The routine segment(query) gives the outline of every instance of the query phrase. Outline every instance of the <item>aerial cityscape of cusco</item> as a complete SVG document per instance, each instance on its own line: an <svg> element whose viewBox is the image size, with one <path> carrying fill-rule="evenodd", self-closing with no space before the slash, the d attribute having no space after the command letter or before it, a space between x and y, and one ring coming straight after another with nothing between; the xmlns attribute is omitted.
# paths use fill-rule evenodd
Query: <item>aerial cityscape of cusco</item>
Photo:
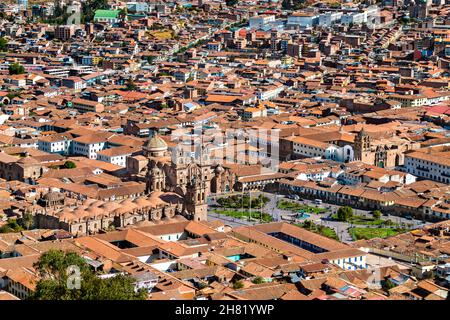
<svg viewBox="0 0 450 320"><path fill-rule="evenodd" d="M149 300L235 300L450 300L450 59L450 0L1 0L0 5L0 300Z"/></svg>

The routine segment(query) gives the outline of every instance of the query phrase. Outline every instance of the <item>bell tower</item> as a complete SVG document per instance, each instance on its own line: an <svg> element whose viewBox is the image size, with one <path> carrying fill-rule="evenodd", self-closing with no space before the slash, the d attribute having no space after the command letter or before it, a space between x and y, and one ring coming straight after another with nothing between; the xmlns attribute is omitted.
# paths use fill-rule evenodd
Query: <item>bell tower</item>
<svg viewBox="0 0 450 320"><path fill-rule="evenodd" d="M164 191L166 187L165 184L165 174L163 170L159 167L157 163L154 163L154 161L149 161L148 163L148 167L146 181L146 189L147 193L153 192L156 191Z"/></svg>
<svg viewBox="0 0 450 320"><path fill-rule="evenodd" d="M194 163L191 163L188 168L188 181L186 187L186 204L185 208L190 219L197 221L207 221L207 198L209 189L208 187L209 181L202 171L201 167Z"/></svg>
<svg viewBox="0 0 450 320"><path fill-rule="evenodd" d="M358 133L355 139L354 143L355 157L354 157L356 161L362 161L365 156L365 152L366 152L370 151L371 145L370 136L366 133L364 129L361 129Z"/></svg>

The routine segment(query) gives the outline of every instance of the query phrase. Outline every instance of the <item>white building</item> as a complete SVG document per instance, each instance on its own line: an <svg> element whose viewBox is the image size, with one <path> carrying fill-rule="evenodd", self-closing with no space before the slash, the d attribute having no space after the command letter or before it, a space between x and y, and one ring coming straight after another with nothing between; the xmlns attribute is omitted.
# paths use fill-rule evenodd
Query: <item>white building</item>
<svg viewBox="0 0 450 320"><path fill-rule="evenodd" d="M340 162L346 162L353 161L354 157L354 150L350 145L346 145L342 147L335 145L322 142L319 141L301 137L296 137L292 139L293 143L293 152L294 156L317 158L322 158L329 159Z"/></svg>
<svg viewBox="0 0 450 320"><path fill-rule="evenodd" d="M286 88L282 85L280 84L276 85L272 85L260 88L256 93L257 98L260 100L268 100L273 99L278 97L278 95Z"/></svg>
<svg viewBox="0 0 450 320"><path fill-rule="evenodd" d="M295 13L288 17L287 24L288 25L293 26L297 26L305 28L311 27L317 25L319 22L319 15L315 13L303 12L297 12L299 13Z"/></svg>
<svg viewBox="0 0 450 320"><path fill-rule="evenodd" d="M252 28L260 28L270 23L275 21L275 16L273 15L263 15L259 16L254 16L249 19L249 27Z"/></svg>
<svg viewBox="0 0 450 320"><path fill-rule="evenodd" d="M339 23L342 17L343 13L341 12L327 12L319 15L319 20L318 24L321 26L330 26L335 23Z"/></svg>
<svg viewBox="0 0 450 320"><path fill-rule="evenodd" d="M97 153L101 150L105 149L107 143L107 139L102 136L92 134L94 135L89 135L78 137L73 140L73 151L72 149L73 154L85 156L90 159L97 159Z"/></svg>
<svg viewBox="0 0 450 320"><path fill-rule="evenodd" d="M370 22L375 24L377 20L376 20L379 16L379 8L376 6L370 6L362 11L358 11L346 13L342 15L341 22L341 23L346 24L362 24Z"/></svg>
<svg viewBox="0 0 450 320"><path fill-rule="evenodd" d="M123 167L126 167L126 161L127 157L131 156L133 152L133 148L132 148L128 146L123 146L119 147L111 148L103 150L97 152L97 158L98 160L106 162Z"/></svg>
<svg viewBox="0 0 450 320"><path fill-rule="evenodd" d="M67 154L69 153L70 148L72 141L65 136L58 134L57 134L49 136L45 136L38 138L38 149L42 151L50 153Z"/></svg>
<svg viewBox="0 0 450 320"><path fill-rule="evenodd" d="M126 3L128 11L134 13L140 13L144 12L145 13L149 13L151 10L151 8L147 2L128 2Z"/></svg>
<svg viewBox="0 0 450 320"><path fill-rule="evenodd" d="M366 255L359 255L355 254L355 256L351 257L346 257L330 259L329 262L337 265L343 269L352 270L363 269L367 268L366 259Z"/></svg>
<svg viewBox="0 0 450 320"><path fill-rule="evenodd" d="M443 183L450 184L450 160L447 155L440 152L429 153L425 151L417 151L405 154L404 166L407 172L413 175L431 180L437 181Z"/></svg>

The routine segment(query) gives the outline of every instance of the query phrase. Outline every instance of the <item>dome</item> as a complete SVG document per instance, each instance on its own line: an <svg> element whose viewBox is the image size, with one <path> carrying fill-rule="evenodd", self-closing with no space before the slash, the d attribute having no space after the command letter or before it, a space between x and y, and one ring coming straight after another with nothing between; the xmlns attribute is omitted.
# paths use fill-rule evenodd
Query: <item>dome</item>
<svg viewBox="0 0 450 320"><path fill-rule="evenodd" d="M90 216L100 216L104 214L105 212L104 210L98 207L92 207L92 206L90 207L85 211L88 212Z"/></svg>
<svg viewBox="0 0 450 320"><path fill-rule="evenodd" d="M65 198L64 194L57 192L50 192L46 194L41 198L44 200L50 202L54 202L63 200Z"/></svg>
<svg viewBox="0 0 450 320"><path fill-rule="evenodd" d="M118 208L113 211L113 215L117 216L120 215L127 213L131 210L130 209L126 207L123 206Z"/></svg>
<svg viewBox="0 0 450 320"><path fill-rule="evenodd" d="M151 138L149 139L147 145L146 144L146 149L151 152L163 151L167 150L168 146L166 142L157 134L156 134Z"/></svg>
<svg viewBox="0 0 450 320"><path fill-rule="evenodd" d="M86 218L90 216L90 213L85 210L82 208L77 208L73 213L73 215L80 219Z"/></svg>
<svg viewBox="0 0 450 320"><path fill-rule="evenodd" d="M68 211L64 211L59 217L60 220L65 221L71 221L77 218L76 217L73 213L72 213Z"/></svg>
<svg viewBox="0 0 450 320"><path fill-rule="evenodd" d="M129 199L126 199L120 202L120 206L123 207L127 208L127 210L132 211L132 210L137 208L137 206L134 202Z"/></svg>
<svg viewBox="0 0 450 320"><path fill-rule="evenodd" d="M79 206L75 208L74 207L73 213L76 215L78 215L84 212L86 212L84 211L88 208L85 206Z"/></svg>
<svg viewBox="0 0 450 320"><path fill-rule="evenodd" d="M103 209L107 212L111 212L120 207L122 206L116 202L107 202L98 207Z"/></svg>
<svg viewBox="0 0 450 320"><path fill-rule="evenodd" d="M97 200L97 201L90 203L89 207L98 207L104 204L104 202L100 200Z"/></svg>
<svg viewBox="0 0 450 320"><path fill-rule="evenodd" d="M139 198L135 200L134 199L134 203L140 208L142 208L146 207L151 206L151 201L150 203L147 199L143 198Z"/></svg>
<svg viewBox="0 0 450 320"><path fill-rule="evenodd" d="M97 202L97 200L92 198L90 198L86 199L83 203L83 205L87 207L96 202Z"/></svg>

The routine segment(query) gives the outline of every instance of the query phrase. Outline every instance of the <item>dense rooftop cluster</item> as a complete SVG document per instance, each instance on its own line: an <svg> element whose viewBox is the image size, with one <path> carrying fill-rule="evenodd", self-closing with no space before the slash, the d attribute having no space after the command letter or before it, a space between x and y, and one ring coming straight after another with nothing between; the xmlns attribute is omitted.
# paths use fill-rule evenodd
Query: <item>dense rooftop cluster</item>
<svg viewBox="0 0 450 320"><path fill-rule="evenodd" d="M29 298L41 277L34 265L47 250L75 251L101 276L130 275L137 290L146 290L148 299L283 299L287 300L378 299L446 299L450 282L449 253L450 187L450 6L449 0L418 1L400 0L342 2L179 0L124 1L72 0L46 1L19 0L0 3L0 232L0 299ZM395 236L354 241L336 241L289 218L269 198L252 207L251 192L325 204L324 211L340 206L424 222L412 230L398 227ZM242 206L220 211L214 197L232 193L242 195ZM250 216L252 208L260 212L258 224ZM228 220L216 218L219 213L234 217ZM244 197L249 197L248 210L244 210ZM246 222L242 212L250 214Z"/></svg>

